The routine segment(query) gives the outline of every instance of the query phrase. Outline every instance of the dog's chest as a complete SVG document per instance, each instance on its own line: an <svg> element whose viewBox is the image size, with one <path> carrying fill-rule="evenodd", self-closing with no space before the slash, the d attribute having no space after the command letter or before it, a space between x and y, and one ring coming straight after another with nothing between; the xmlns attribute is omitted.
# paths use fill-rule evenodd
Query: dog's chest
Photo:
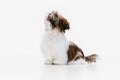
<svg viewBox="0 0 120 80"><path fill-rule="evenodd" d="M45 45L44 46L52 50L56 51L63 50L61 51L65 50L63 51L67 50L68 46L68 41L64 35L64 34L56 32L57 31L53 31L53 32L46 33L44 36L44 40L43 40Z"/></svg>
<svg viewBox="0 0 120 80"><path fill-rule="evenodd" d="M67 41L66 37L62 34L61 33L53 32L54 33L49 33L45 35L45 40L46 40L48 44L55 45L56 44L57 45L61 45L66 43Z"/></svg>

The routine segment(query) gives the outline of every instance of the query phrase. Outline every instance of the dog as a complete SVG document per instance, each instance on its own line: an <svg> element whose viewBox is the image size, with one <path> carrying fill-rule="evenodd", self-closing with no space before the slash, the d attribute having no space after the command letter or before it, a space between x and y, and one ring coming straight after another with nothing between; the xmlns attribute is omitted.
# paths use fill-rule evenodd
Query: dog
<svg viewBox="0 0 120 80"><path fill-rule="evenodd" d="M56 11L52 11L52 12L48 14L45 18L45 28L44 33L41 44L41 50L45 57L45 64L50 65L63 65L70 64L72 62L76 62L80 60L82 60L88 63L96 62L96 60L98 55L96 54L92 54L88 56L85 56L81 48L79 47L74 43L68 40L65 35L65 31L70 29L70 27L69 23L66 18L65 18L57 12Z"/></svg>

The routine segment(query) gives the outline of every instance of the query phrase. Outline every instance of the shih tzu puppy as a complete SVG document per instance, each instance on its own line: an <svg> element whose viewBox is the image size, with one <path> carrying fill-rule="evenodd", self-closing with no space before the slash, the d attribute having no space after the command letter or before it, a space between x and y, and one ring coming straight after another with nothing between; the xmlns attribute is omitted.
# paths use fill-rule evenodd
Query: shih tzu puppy
<svg viewBox="0 0 120 80"><path fill-rule="evenodd" d="M52 11L54 12L49 13L45 18L45 30L42 40L41 46L41 50L45 57L45 64L57 65L61 65L73 63L78 62L81 60L83 60L83 61L88 63L95 62L96 62L97 54L92 54L88 56L85 56L81 48L79 48L76 44L72 42L67 40L66 36L64 35L66 30L69 30L70 28L69 22L67 21L68 20L56 12Z"/></svg>

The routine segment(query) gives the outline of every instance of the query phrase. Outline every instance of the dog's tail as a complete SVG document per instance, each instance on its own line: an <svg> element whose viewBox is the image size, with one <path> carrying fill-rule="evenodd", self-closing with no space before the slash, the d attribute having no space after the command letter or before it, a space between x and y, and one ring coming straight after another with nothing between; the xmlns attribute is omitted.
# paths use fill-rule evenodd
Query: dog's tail
<svg viewBox="0 0 120 80"><path fill-rule="evenodd" d="M84 60L88 63L96 62L96 61L98 57L98 55L96 54L92 54L88 56L85 56L81 48L78 48L78 51L82 54L78 56L83 57L81 58L86 59Z"/></svg>
<svg viewBox="0 0 120 80"><path fill-rule="evenodd" d="M98 57L98 55L96 54L92 54L90 55L85 57L85 60L87 63L96 62L96 61Z"/></svg>

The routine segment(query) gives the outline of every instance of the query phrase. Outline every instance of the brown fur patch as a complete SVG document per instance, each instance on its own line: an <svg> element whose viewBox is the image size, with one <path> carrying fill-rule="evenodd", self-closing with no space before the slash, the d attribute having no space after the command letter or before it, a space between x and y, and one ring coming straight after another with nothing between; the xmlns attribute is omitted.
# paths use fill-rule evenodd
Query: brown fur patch
<svg viewBox="0 0 120 80"><path fill-rule="evenodd" d="M60 25L62 29L69 29L69 25L68 21L64 18L60 18L62 19L59 19L59 24L60 22L59 27Z"/></svg>
<svg viewBox="0 0 120 80"><path fill-rule="evenodd" d="M94 62L96 62L96 60L98 56L97 54L92 54L86 57L85 56L85 60L89 63Z"/></svg>
<svg viewBox="0 0 120 80"><path fill-rule="evenodd" d="M65 32L65 30L69 29L69 25L68 21L64 18L60 18L62 19L59 19L59 24L60 32Z"/></svg>
<svg viewBox="0 0 120 80"><path fill-rule="evenodd" d="M70 42L69 48L67 53L68 57L68 62L73 61L71 60L75 60L75 61L81 58L84 58L84 56L83 52L79 47L74 44L75 43ZM81 54L80 55L80 53L81 53Z"/></svg>

